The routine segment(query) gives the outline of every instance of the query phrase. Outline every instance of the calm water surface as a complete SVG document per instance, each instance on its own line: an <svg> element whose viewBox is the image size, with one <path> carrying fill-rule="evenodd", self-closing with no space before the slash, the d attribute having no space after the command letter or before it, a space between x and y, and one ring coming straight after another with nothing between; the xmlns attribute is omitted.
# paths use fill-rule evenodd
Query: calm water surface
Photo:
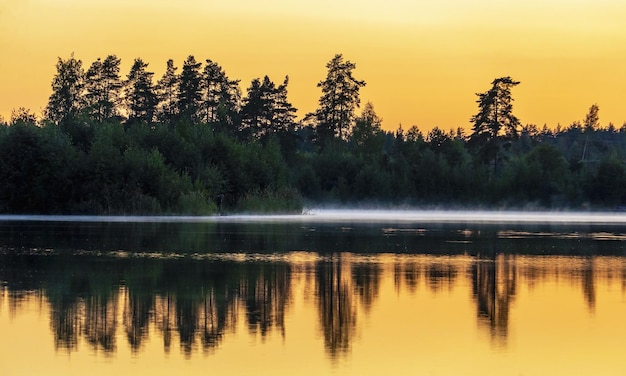
<svg viewBox="0 0 626 376"><path fill-rule="evenodd" d="M0 375L224 374L239 375L621 375L626 374L626 220L618 214L546 214L320 211L305 216L192 218L0 217Z"/></svg>

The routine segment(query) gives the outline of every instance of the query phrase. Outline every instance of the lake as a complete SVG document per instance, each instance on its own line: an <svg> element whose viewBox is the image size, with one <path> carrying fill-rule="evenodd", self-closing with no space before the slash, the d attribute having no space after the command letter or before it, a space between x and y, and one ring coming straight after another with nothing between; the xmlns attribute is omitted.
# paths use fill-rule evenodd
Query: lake
<svg viewBox="0 0 626 376"><path fill-rule="evenodd" d="M626 374L626 215L618 213L551 213L313 210L298 216L132 217L0 216L0 375L169 375L173 374L296 375L621 375Z"/></svg>

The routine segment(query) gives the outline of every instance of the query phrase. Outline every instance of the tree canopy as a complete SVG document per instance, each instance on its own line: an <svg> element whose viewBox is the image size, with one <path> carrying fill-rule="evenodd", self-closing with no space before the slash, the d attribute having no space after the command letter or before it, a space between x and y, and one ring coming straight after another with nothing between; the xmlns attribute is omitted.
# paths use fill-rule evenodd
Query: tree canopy
<svg viewBox="0 0 626 376"><path fill-rule="evenodd" d="M355 65L338 54L326 65L327 75L318 85L322 91L318 109L299 121L288 97L289 76L277 84L268 76L252 79L243 96L237 80L229 78L219 64L207 58L202 65L191 55L185 60L180 74L173 60L167 60L165 73L155 84L147 63L137 57L125 77L119 72L120 60L114 54L93 62L85 73L81 61L73 57L58 60L48 104L41 121L26 107L14 110L8 122L0 121L0 213L83 213L106 214L136 213L147 214L165 213L212 214L222 207L225 211L263 211L298 212L303 206L320 203L385 205L538 208L618 208L626 205L626 197L621 188L626 180L626 128L600 124L598 104L592 105L583 119L555 130L521 122L513 113L511 89L520 83L507 76L495 79L488 91L477 94L478 112L471 118L472 132L467 136L462 128L447 131L436 126L425 134L416 125L387 132L371 101L360 108L359 90L366 83L353 77Z"/></svg>

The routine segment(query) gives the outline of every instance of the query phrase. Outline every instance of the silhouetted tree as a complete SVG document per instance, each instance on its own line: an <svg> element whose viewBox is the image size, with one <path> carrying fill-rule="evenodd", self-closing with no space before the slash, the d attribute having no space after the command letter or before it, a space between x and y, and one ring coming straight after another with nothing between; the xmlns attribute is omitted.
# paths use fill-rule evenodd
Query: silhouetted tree
<svg viewBox="0 0 626 376"><path fill-rule="evenodd" d="M288 131L293 130L294 119L296 110L287 99L287 93L288 77L286 77L284 82L277 87L266 75L261 82L259 78L252 80L251 85L247 90L249 94L243 99L242 114L242 121L244 126L257 136L261 136L280 131Z"/></svg>
<svg viewBox="0 0 626 376"><path fill-rule="evenodd" d="M56 66L56 73L52 81L52 92L45 110L45 117L57 124L63 122L67 117L75 115L83 108L83 99L82 97L84 85L84 72L82 66L82 61L74 58L74 53L66 61L59 57Z"/></svg>
<svg viewBox="0 0 626 376"><path fill-rule="evenodd" d="M327 75L325 80L319 82L317 86L322 89L322 95L319 100L319 107L314 114L317 121L317 132L318 142L324 144L327 140L337 137L341 139L346 139L350 133L354 118L354 111L360 105L359 89L365 86L365 81L357 80L352 76L352 72L357 66L348 60L344 61L342 54L338 54L326 65L327 71Z"/></svg>
<svg viewBox="0 0 626 376"><path fill-rule="evenodd" d="M158 101L152 79L154 73L146 71L148 64L138 57L134 62L127 77L125 84L125 100L128 113L128 122L136 121L149 123L153 121Z"/></svg>
<svg viewBox="0 0 626 376"><path fill-rule="evenodd" d="M494 165L494 172L497 172L498 161L501 145L502 138L511 139L516 138L518 134L519 119L512 114L512 105L513 99L510 92L512 87L521 83L508 76L495 79L492 83L492 88L484 93L477 93L479 109L478 113L471 118L473 125L473 132L471 136L473 140L478 142L481 146L483 157L488 161L493 161Z"/></svg>
<svg viewBox="0 0 626 376"><path fill-rule="evenodd" d="M432 149L437 150L444 146L448 142L452 139L448 134L438 127L434 127L426 136L425 140L429 145Z"/></svg>
<svg viewBox="0 0 626 376"><path fill-rule="evenodd" d="M413 142L424 141L424 137L422 132L421 132L417 126L414 125L408 129L406 133L406 140L409 141Z"/></svg>
<svg viewBox="0 0 626 376"><path fill-rule="evenodd" d="M19 107L17 110L15 109L12 110L11 115L10 124L13 125L20 123L36 125L37 123L37 116L28 109L24 107Z"/></svg>
<svg viewBox="0 0 626 376"><path fill-rule="evenodd" d="M599 129L599 118L598 114L599 110L599 106L597 104L593 104L589 109L588 113L585 117L583 125L584 127L584 132L592 132Z"/></svg>
<svg viewBox="0 0 626 376"><path fill-rule="evenodd" d="M175 72L178 68L174 66L173 60L169 59L166 64L166 70L157 85L157 92L159 100L159 104L157 108L157 116L159 120L166 123L170 123L178 113L179 75Z"/></svg>
<svg viewBox="0 0 626 376"><path fill-rule="evenodd" d="M110 119L118 114L118 107L121 101L121 92L123 85L119 75L121 60L114 55L109 55L102 61L98 58L90 67L87 71L85 77L85 98L87 102L86 111L91 117L100 122Z"/></svg>
<svg viewBox="0 0 626 376"><path fill-rule="evenodd" d="M228 84L225 73L217 63L207 59L202 74L202 102L203 120L208 123L213 123L217 121L218 113L218 108L222 102L223 86Z"/></svg>
<svg viewBox="0 0 626 376"><path fill-rule="evenodd" d="M242 114L242 118L243 126L251 131L252 134L259 136L268 132L271 127L274 115L274 95L276 90L275 85L266 75L262 81L257 78L253 79L250 86L247 90L247 96L243 99Z"/></svg>
<svg viewBox="0 0 626 376"><path fill-rule="evenodd" d="M183 64L179 82L178 103L179 112L183 119L191 122L195 121L199 112L202 98L201 83L201 73L200 71L201 63L195 61L194 55L190 55Z"/></svg>
<svg viewBox="0 0 626 376"><path fill-rule="evenodd" d="M363 154L374 155L381 152L383 146L382 129L382 119L377 115L371 102L368 102L364 107L360 116L356 118L355 124L352 130L352 136L351 138L357 150Z"/></svg>
<svg viewBox="0 0 626 376"><path fill-rule="evenodd" d="M274 121L273 119L274 129L286 131L292 130L296 116L295 114L297 110L287 99L287 88L289 81L289 76L286 76L282 84L277 87L274 98Z"/></svg>

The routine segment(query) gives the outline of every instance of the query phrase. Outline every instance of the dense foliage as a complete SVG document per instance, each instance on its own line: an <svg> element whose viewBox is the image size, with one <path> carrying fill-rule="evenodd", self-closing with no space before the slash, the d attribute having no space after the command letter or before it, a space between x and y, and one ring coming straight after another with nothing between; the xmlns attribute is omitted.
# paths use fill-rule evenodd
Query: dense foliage
<svg viewBox="0 0 626 376"><path fill-rule="evenodd" d="M351 76L356 65L337 54L328 64L328 76L318 84L322 92L317 110L296 122L295 109L287 99L288 77L278 86L268 77L254 79L243 97L237 80L231 80L217 63L207 59L204 66L189 55L179 75L173 61L169 59L165 73L155 84L147 63L137 58L125 80L119 76L120 59L113 55L93 63L86 72L76 58L59 59L48 106L40 121L28 109L15 109L8 123L0 122L0 213L50 213L141 214L160 213L209 214L224 211L299 212L304 204L356 204L434 207L561 208L616 208L626 204L626 127L600 126L597 105L593 104L582 122L554 130L524 125L513 114L511 88L520 83L506 77L495 79L490 90L477 94L478 112L471 120L472 134L466 135L462 129L447 132L435 127L425 135L416 127L385 132L371 102L366 104L358 115L359 89L366 83Z"/></svg>

